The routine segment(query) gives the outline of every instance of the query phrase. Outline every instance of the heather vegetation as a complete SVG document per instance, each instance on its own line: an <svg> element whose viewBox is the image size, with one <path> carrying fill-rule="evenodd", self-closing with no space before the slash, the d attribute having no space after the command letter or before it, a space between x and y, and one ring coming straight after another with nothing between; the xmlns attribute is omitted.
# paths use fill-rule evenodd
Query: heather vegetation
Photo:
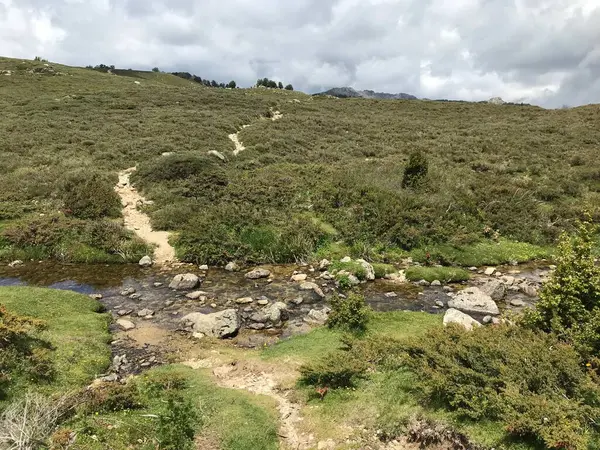
<svg viewBox="0 0 600 450"><path fill-rule="evenodd" d="M115 171L138 164L140 171L132 178L154 204L146 207L156 227L176 231L179 256L188 261L222 263L229 259L287 262L322 255L342 244L355 256L388 261L409 253L423 261L426 253L442 264L498 263L547 256L546 246L553 246L561 230L569 230L585 208L597 212L599 184L594 150L599 137L596 122L599 112L596 106L550 111L530 106L418 101L385 101L312 97L286 89L211 90L179 77L158 72L115 71L111 74L53 65L52 72L30 73L43 62L1 59L0 68L13 71L13 75L2 78L2 157L0 228L44 214L60 213L86 221L117 216L110 194ZM76 198L63 188L83 176L88 178L83 198ZM0 253L6 258L24 249L2 233ZM238 134L246 149L235 158L228 135L250 124ZM284 119L274 122L263 119L279 109ZM211 149L223 154L226 162L207 155ZM176 158L160 156L164 152L176 153Z"/></svg>

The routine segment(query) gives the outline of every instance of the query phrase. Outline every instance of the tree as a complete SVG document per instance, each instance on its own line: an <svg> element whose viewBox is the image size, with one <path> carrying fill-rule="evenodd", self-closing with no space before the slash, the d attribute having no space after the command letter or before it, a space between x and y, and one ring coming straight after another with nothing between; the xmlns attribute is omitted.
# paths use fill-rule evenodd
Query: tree
<svg viewBox="0 0 600 450"><path fill-rule="evenodd" d="M158 73L159 71L160 73L160 69L158 67L154 67L152 70L152 72Z"/></svg>
<svg viewBox="0 0 600 450"><path fill-rule="evenodd" d="M214 80L213 80L210 82L211 86L212 87L218 87L218 83Z"/></svg>
<svg viewBox="0 0 600 450"><path fill-rule="evenodd" d="M283 89L284 87L282 82L280 81L279 80L278 87L279 89Z"/></svg>
<svg viewBox="0 0 600 450"><path fill-rule="evenodd" d="M293 91L294 89L292 85L291 84L287 84L289 85L285 86L285 90Z"/></svg>
<svg viewBox="0 0 600 450"><path fill-rule="evenodd" d="M227 84L227 88L234 89L236 88L236 82L232 80L233 81L231 81Z"/></svg>
<svg viewBox="0 0 600 450"><path fill-rule="evenodd" d="M273 89L277 88L277 83L275 81L271 80L268 81L268 86L269 88L273 88Z"/></svg>

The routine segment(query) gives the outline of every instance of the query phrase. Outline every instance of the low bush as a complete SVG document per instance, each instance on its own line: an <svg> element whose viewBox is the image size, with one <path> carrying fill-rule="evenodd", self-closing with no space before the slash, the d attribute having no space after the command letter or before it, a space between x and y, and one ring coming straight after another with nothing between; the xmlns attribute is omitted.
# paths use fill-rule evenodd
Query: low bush
<svg viewBox="0 0 600 450"><path fill-rule="evenodd" d="M103 383L103 384L86 389L82 394L79 400L80 405L79 409L81 413L85 414L104 413L108 413L120 411L137 409L143 407L142 400L134 383L123 384L115 383Z"/></svg>
<svg viewBox="0 0 600 450"><path fill-rule="evenodd" d="M199 413L190 400L171 391L166 396L166 403L163 409L160 413L156 430L156 436L162 450L190 450L194 448L194 441L195 431L202 426L201 417Z"/></svg>
<svg viewBox="0 0 600 450"><path fill-rule="evenodd" d="M554 336L518 327L484 327L468 332L457 326L429 330L424 336L402 345L402 356L396 361L397 367L408 367L417 375L415 389L417 395L431 406L443 406L470 420L491 420L501 422L510 435L539 442L548 448L586 449L598 431L597 424L600 419L600 387L585 368L574 348L561 342Z"/></svg>
<svg viewBox="0 0 600 450"><path fill-rule="evenodd" d="M429 166L427 159L420 151L415 151L410 154L408 163L404 170L402 182L402 187L407 188L414 188L419 186L424 180L427 175Z"/></svg>
<svg viewBox="0 0 600 450"><path fill-rule="evenodd" d="M394 266L390 264L376 263L372 263L373 269L374 269L375 277L378 279L383 278L387 275L391 274L397 271L395 267Z"/></svg>
<svg viewBox="0 0 600 450"><path fill-rule="evenodd" d="M363 360L346 351L336 351L317 361L309 364L303 365L300 369L301 376L299 382L303 385L333 388L347 388L356 386L357 382L365 377L369 365Z"/></svg>
<svg viewBox="0 0 600 450"><path fill-rule="evenodd" d="M470 272L461 268L449 267L428 267L412 266L405 270L407 280L416 281L425 280L431 283L432 281L436 280L447 283L454 282L460 282L470 280Z"/></svg>
<svg viewBox="0 0 600 450"><path fill-rule="evenodd" d="M96 219L104 217L120 217L121 203L120 198L114 190L116 180L111 177L96 171L85 170L71 173L66 175L61 187L61 198L64 204L65 213L81 219Z"/></svg>
<svg viewBox="0 0 600 450"><path fill-rule="evenodd" d="M345 271L355 276L360 280L366 280L367 272L365 268L359 263L355 261L345 262L338 261L334 261L329 267L329 271Z"/></svg>
<svg viewBox="0 0 600 450"><path fill-rule="evenodd" d="M327 322L328 328L334 328L356 333L362 333L366 331L370 316L370 309L366 304L363 295L352 293L345 298L340 296L335 296L331 298L331 310Z"/></svg>

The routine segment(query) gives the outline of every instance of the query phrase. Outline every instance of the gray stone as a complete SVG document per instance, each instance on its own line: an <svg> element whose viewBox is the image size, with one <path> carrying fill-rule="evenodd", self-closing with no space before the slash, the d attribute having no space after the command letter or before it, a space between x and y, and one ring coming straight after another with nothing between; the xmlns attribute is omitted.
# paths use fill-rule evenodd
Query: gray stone
<svg viewBox="0 0 600 450"><path fill-rule="evenodd" d="M209 270L209 266L207 265L200 265L199 268L199 270L205 271Z"/></svg>
<svg viewBox="0 0 600 450"><path fill-rule="evenodd" d="M456 309L451 308L446 311L443 318L443 323L445 326L451 323L455 323L462 326L469 331L474 328L472 327L481 326L481 324L470 316Z"/></svg>
<svg viewBox="0 0 600 450"><path fill-rule="evenodd" d="M138 264L142 267L148 267L152 266L153 262L150 256L146 255L139 260Z"/></svg>
<svg viewBox="0 0 600 450"><path fill-rule="evenodd" d="M134 293L130 295L129 294L129 298L133 300L136 300L141 299L142 295L139 293Z"/></svg>
<svg viewBox="0 0 600 450"><path fill-rule="evenodd" d="M269 304L269 300L265 299L262 299L257 301L257 304L261 306L265 306Z"/></svg>
<svg viewBox="0 0 600 450"><path fill-rule="evenodd" d="M327 321L329 310L325 309L321 310L311 309L308 314L303 320L308 323L322 325Z"/></svg>
<svg viewBox="0 0 600 450"><path fill-rule="evenodd" d="M266 315L271 323L276 324L283 320L287 319L285 312L287 309L287 305L282 302L277 302L264 308L262 312Z"/></svg>
<svg viewBox="0 0 600 450"><path fill-rule="evenodd" d="M253 298L249 297L243 297L235 300L235 303L240 304L248 304L253 302Z"/></svg>
<svg viewBox="0 0 600 450"><path fill-rule="evenodd" d="M438 280L435 280L431 282L431 286L441 286L442 283Z"/></svg>
<svg viewBox="0 0 600 450"><path fill-rule="evenodd" d="M322 290L317 284L310 282L304 282L299 286L300 290L311 290L316 293L319 297L324 298L325 296Z"/></svg>
<svg viewBox="0 0 600 450"><path fill-rule="evenodd" d="M195 313L188 314L181 319L182 322L191 324L194 332L201 333L211 337L223 338L235 335L240 327L240 321L236 309L228 309L223 311L209 314Z"/></svg>
<svg viewBox="0 0 600 450"><path fill-rule="evenodd" d="M251 321L259 323L264 323L268 321L268 316L263 312L257 312L253 314L248 318L251 320Z"/></svg>
<svg viewBox="0 0 600 450"><path fill-rule="evenodd" d="M104 382L115 382L119 380L118 375L113 373L113 374L108 375L100 378L101 381Z"/></svg>
<svg viewBox="0 0 600 450"><path fill-rule="evenodd" d="M198 276L191 273L185 274L179 274L175 276L169 285L169 288L178 290L193 289L199 284L200 280Z"/></svg>
<svg viewBox="0 0 600 450"><path fill-rule="evenodd" d="M532 286L528 285L521 285L520 288L521 292L530 297L536 297L538 296L538 292L536 288Z"/></svg>
<svg viewBox="0 0 600 450"><path fill-rule="evenodd" d="M435 305L441 308L445 307L445 303L443 301L439 300L437 300L436 302L435 300Z"/></svg>
<svg viewBox="0 0 600 450"><path fill-rule="evenodd" d="M366 280L370 281L375 280L375 274L373 266L369 263L363 259L357 259L356 262L360 264L362 266L366 273Z"/></svg>
<svg viewBox="0 0 600 450"><path fill-rule="evenodd" d="M14 260L7 265L12 268L23 265L23 261L19 260Z"/></svg>
<svg viewBox="0 0 600 450"><path fill-rule="evenodd" d="M154 282L153 285L155 287L159 287L163 286L163 283L161 282Z"/></svg>
<svg viewBox="0 0 600 450"><path fill-rule="evenodd" d="M348 263L352 261L352 259L348 256L345 257L340 260L341 263Z"/></svg>
<svg viewBox="0 0 600 450"><path fill-rule="evenodd" d="M465 312L489 315L498 315L500 312L496 304L491 297L483 292L479 288L473 287L469 287L455 294L453 298L448 303L448 307Z"/></svg>
<svg viewBox="0 0 600 450"><path fill-rule="evenodd" d="M101 294L90 294L89 297L95 300L101 300L103 297L103 295Z"/></svg>
<svg viewBox="0 0 600 450"><path fill-rule="evenodd" d="M356 286L360 284L360 280L354 275L353 274L349 274L348 277L348 279L350 283L352 286Z"/></svg>
<svg viewBox="0 0 600 450"><path fill-rule="evenodd" d="M470 267L469 266L469 270L475 272L479 269L478 268L474 266Z"/></svg>
<svg viewBox="0 0 600 450"><path fill-rule="evenodd" d="M225 270L228 271L232 272L234 271L238 271L239 269L238 265L234 262L230 262L225 266Z"/></svg>
<svg viewBox="0 0 600 450"><path fill-rule="evenodd" d="M135 328L135 324L131 321L124 319L117 319L116 323L123 331L127 331L131 330Z"/></svg>
<svg viewBox="0 0 600 450"><path fill-rule="evenodd" d="M120 316L125 316L130 314L134 311L131 309L121 309L117 311L117 314Z"/></svg>
<svg viewBox="0 0 600 450"><path fill-rule="evenodd" d="M128 296L135 293L136 291L136 289L132 287L129 287L120 292L121 297L122 296Z"/></svg>
<svg viewBox="0 0 600 450"><path fill-rule="evenodd" d="M397 297L397 293L393 292L388 292L383 295L388 298L393 298Z"/></svg>
<svg viewBox="0 0 600 450"><path fill-rule="evenodd" d="M524 307L526 304L523 300L519 299L515 299L510 301L510 304L515 307Z"/></svg>
<svg viewBox="0 0 600 450"><path fill-rule="evenodd" d="M493 279L486 282L479 287L480 290L491 297L495 301L501 300L505 297L506 291L506 286L502 281Z"/></svg>
<svg viewBox="0 0 600 450"><path fill-rule="evenodd" d="M500 278L500 279L502 282L508 286L512 286L513 285L515 281L515 277L509 275L505 275Z"/></svg>
<svg viewBox="0 0 600 450"><path fill-rule="evenodd" d="M296 305L299 305L303 303L304 299L301 297L297 297L293 299L290 302Z"/></svg>
<svg viewBox="0 0 600 450"><path fill-rule="evenodd" d="M137 312L137 315L140 317L145 317L154 315L154 311L146 308Z"/></svg>
<svg viewBox="0 0 600 450"><path fill-rule="evenodd" d="M429 286L430 284L429 282L423 279L417 282L418 285L423 286Z"/></svg>
<svg viewBox="0 0 600 450"><path fill-rule="evenodd" d="M263 278L267 278L272 274L269 270L261 268L257 268L245 274L245 278L253 280Z"/></svg>
<svg viewBox="0 0 600 450"><path fill-rule="evenodd" d="M194 300L199 299L202 297L206 297L208 294L207 292L201 291L195 291L187 294L186 295L187 298L190 299Z"/></svg>
<svg viewBox="0 0 600 450"><path fill-rule="evenodd" d="M488 324L492 322L493 319L492 316L488 315L484 317L482 321L484 324Z"/></svg>
<svg viewBox="0 0 600 450"><path fill-rule="evenodd" d="M325 280L330 280L334 279L334 276L330 273L327 271L326 271L322 273L320 278L324 279Z"/></svg>

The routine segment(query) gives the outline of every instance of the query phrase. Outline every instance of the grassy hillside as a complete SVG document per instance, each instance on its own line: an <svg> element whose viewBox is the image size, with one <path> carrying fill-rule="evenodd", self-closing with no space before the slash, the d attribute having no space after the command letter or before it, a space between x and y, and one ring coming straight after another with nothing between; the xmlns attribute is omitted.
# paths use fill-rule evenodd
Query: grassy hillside
<svg viewBox="0 0 600 450"><path fill-rule="evenodd" d="M31 221L31 213L52 215L64 208L64 179L100 171L87 195L94 197L100 186L113 186L118 170L137 165L134 181L155 204L147 207L156 228L177 231L179 256L190 261L217 263L233 258L255 261L292 261L339 250L378 260L411 251L421 259L428 250L433 258L448 263L521 260L546 254L541 248L515 245L515 240L546 247L586 209L596 212L599 202L600 168L595 157L600 140L600 107L594 106L552 111L531 106L497 105L444 102L315 98L296 92L261 89L211 89L167 74L119 71L120 76L40 62L0 59L0 70L11 70L11 76L0 75L1 135L0 172L0 229L8 230L15 221ZM420 185L403 188L403 174L409 155L417 150L423 153L430 169ZM41 243L34 237L19 238L5 231L0 241L0 255L15 256L15 249ZM234 145L227 136L250 124L238 134L246 149L234 158ZM119 255L118 245L93 242L88 247ZM463 257L468 248L489 249L476 260ZM144 252L131 243L126 252L131 260ZM279 121L266 120L275 109L284 115ZM212 149L224 154L227 162L206 154ZM54 250L40 256L64 254Z"/></svg>

